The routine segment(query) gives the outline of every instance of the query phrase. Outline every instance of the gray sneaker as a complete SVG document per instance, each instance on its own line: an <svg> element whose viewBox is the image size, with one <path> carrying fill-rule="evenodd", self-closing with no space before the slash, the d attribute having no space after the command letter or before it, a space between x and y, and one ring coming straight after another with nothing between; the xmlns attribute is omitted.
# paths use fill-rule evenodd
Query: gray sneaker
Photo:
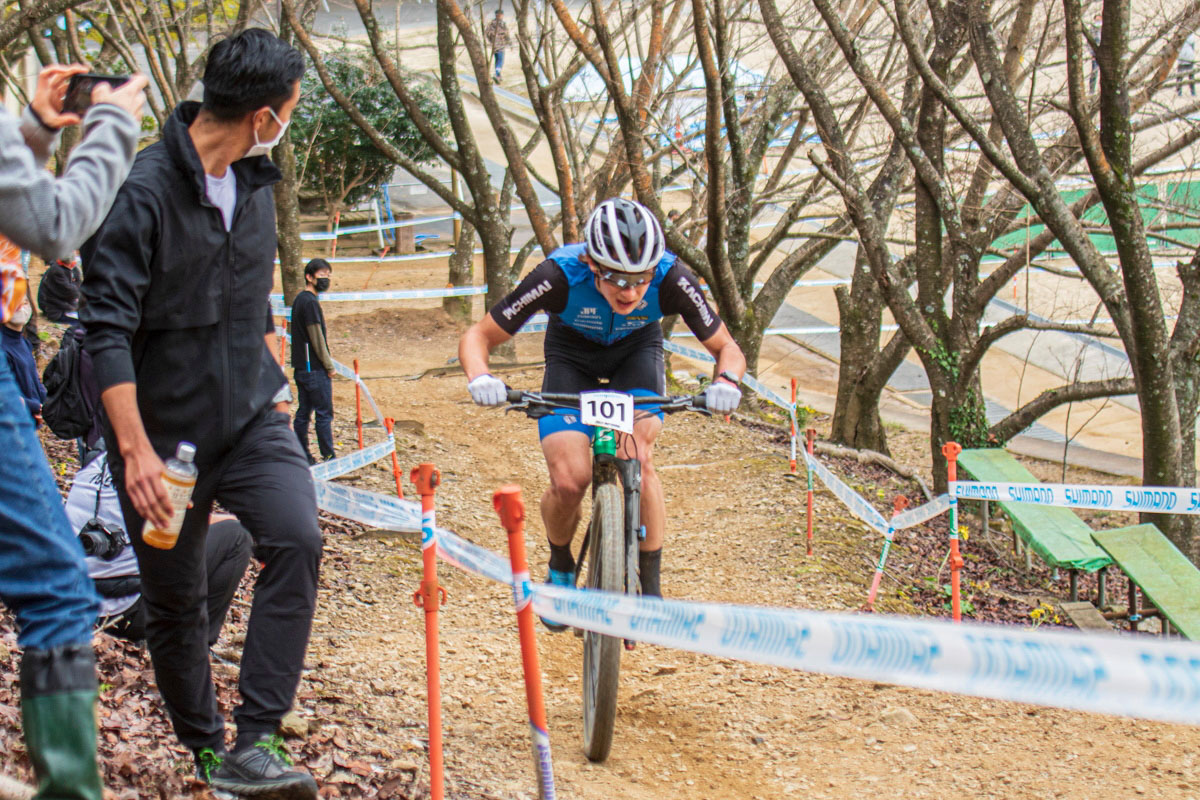
<svg viewBox="0 0 1200 800"><path fill-rule="evenodd" d="M262 800L316 800L318 793L316 782L311 775L290 768L293 764L283 747L281 738L276 735L265 734L256 744L239 752L225 755L217 769L211 774L210 785L215 789L223 790L241 797L258 798Z"/></svg>

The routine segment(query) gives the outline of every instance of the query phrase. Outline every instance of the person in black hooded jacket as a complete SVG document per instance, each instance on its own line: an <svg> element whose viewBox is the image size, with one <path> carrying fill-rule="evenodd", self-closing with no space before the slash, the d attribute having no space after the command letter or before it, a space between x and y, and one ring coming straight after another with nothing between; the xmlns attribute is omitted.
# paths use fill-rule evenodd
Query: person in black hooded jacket
<svg viewBox="0 0 1200 800"><path fill-rule="evenodd" d="M183 102L164 125L161 141L141 151L105 223L83 249L85 347L91 356L105 411L110 467L141 570L147 640L159 687L179 738L195 754L198 777L220 790L246 796L315 799L318 788L310 775L290 768L274 731L294 700L310 632L322 545L311 472L290 425L286 405L278 409L272 399L286 379L273 357L275 336L268 303L277 241L272 187L281 175L266 155L282 137L298 99L304 61L300 53L266 30L250 29L214 44L206 62L203 103ZM206 636L205 539L214 500L233 513L252 536L263 569L258 581L242 660L236 743L229 753L212 682ZM172 512L162 479L163 463L182 440L195 444L199 477L176 546L168 551L150 546L142 539L143 525L166 525Z"/></svg>

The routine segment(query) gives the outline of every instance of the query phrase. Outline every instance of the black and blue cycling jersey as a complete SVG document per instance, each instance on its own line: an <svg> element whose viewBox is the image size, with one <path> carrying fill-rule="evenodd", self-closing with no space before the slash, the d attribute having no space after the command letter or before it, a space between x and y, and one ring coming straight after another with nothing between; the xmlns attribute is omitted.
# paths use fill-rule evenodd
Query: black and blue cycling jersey
<svg viewBox="0 0 1200 800"><path fill-rule="evenodd" d="M701 342L711 338L721 328L721 320L706 300L696 276L671 253L665 253L639 305L629 315L615 313L597 287L597 277L582 260L585 244L562 246L529 273L510 294L489 311L494 321L506 332L513 335L539 310L550 315L544 345L546 363L542 391L576 393L605 387L635 394L661 395L664 391L664 371L661 318L678 313ZM581 424L575 412L565 411L540 418L538 424L540 438L569 429L589 436L592 429Z"/></svg>
<svg viewBox="0 0 1200 800"><path fill-rule="evenodd" d="M640 304L629 315L615 313L596 285L597 278L582 258L586 245L576 244L559 248L527 275L515 289L490 311L493 320L509 334L515 334L534 313L545 310L550 316L550 330L565 328L596 344L611 345L669 315L679 314L701 342L708 339L720 328L721 320L707 301L697 278L673 253L667 252L656 267L654 276Z"/></svg>

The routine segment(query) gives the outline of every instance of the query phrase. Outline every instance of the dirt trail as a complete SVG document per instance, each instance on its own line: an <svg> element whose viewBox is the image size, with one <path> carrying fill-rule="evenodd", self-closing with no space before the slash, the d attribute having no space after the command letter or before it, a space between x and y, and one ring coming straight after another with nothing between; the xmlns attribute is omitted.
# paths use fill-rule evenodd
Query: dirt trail
<svg viewBox="0 0 1200 800"><path fill-rule="evenodd" d="M576 798L647 798L903 797L1090 798L1112 793L1160 798L1200 797L1196 729L974 699L769 668L644 645L623 656L620 708L613 754L603 766L588 763L580 751L580 642L573 635L538 632L555 766L561 796ZM664 591L671 597L843 611L861 604L875 551L862 530L830 497L819 498L816 557L804 556L802 486L785 476L786 456L760 432L683 415L670 419L657 449L670 521L664 559ZM419 580L419 556L411 536L382 536L332 540L326 572L336 578L321 599L301 704L325 726L339 724L338 703L349 704L376 723L369 736L397 767L424 766L424 690L421 618L410 597ZM442 615L444 713L448 784L455 796L510 799L535 796L514 623L508 591L443 565L440 573L451 598ZM535 575L543 570L547 554L536 502L547 483L533 424L525 417L470 405L461 375L409 381L389 377L370 381L383 413L416 422L397 434L404 469L427 459L442 469L438 523L501 553L505 537L490 506L491 493L504 482L521 484L529 511L528 538ZM367 376L408 375L445 364L455 351L457 329L437 312L393 309L364 314L338 310L329 316L335 358L359 358ZM353 476L355 484L389 492L390 467L376 465ZM519 337L520 360L539 359L540 337ZM539 369L505 375L514 387L536 388ZM338 381L334 399L340 409L352 408L353 388ZM920 437L897 434L898 447L920 458Z"/></svg>

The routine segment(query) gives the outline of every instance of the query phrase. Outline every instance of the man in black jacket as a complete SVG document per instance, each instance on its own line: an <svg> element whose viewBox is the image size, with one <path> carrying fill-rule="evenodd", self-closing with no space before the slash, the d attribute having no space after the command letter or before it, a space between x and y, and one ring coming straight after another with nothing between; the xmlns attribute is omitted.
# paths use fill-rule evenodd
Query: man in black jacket
<svg viewBox="0 0 1200 800"><path fill-rule="evenodd" d="M288 413L272 402L285 377L272 356L274 333L268 302L277 245L272 187L281 174L265 155L282 137L298 98L304 62L300 53L266 30L251 29L215 44L207 58L203 103L181 103L164 126L161 141L141 151L104 225L83 249L85 268L83 320L107 419L110 466L141 569L148 643L158 682L179 739L195 753L198 776L218 789L241 795L312 799L318 792L312 777L289 767L275 731L292 702L299 681L313 616L322 543L309 465L290 428ZM236 744L228 754L210 672L204 557L209 513L215 500L234 513L254 539L256 556L265 563L257 583L241 667ZM162 480L163 460L182 441L195 443L199 478L175 548L152 548L142 540L143 525L165 526L173 512Z"/></svg>

